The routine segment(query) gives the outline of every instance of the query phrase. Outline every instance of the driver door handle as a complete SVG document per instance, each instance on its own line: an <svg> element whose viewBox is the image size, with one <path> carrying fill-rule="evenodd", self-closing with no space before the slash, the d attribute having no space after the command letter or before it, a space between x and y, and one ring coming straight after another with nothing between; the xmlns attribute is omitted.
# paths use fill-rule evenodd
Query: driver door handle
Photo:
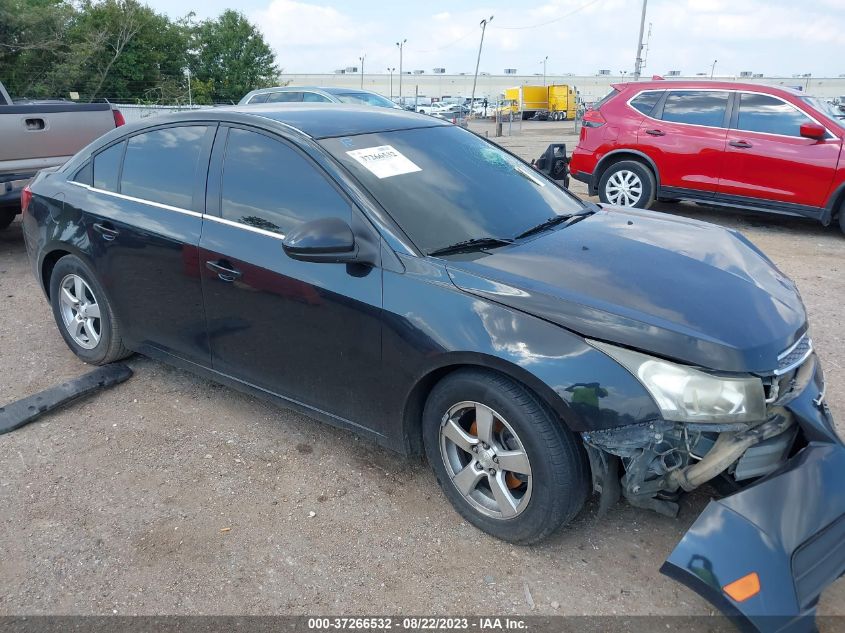
<svg viewBox="0 0 845 633"><path fill-rule="evenodd" d="M217 274L217 276L221 281L232 282L242 277L242 272L232 268L230 263L224 260L218 262L212 261L206 261L206 267L211 271Z"/></svg>
<svg viewBox="0 0 845 633"><path fill-rule="evenodd" d="M93 229L101 235L104 240L108 241L112 241L119 235L119 231L114 228L111 224L106 222L107 223L97 223L93 224Z"/></svg>

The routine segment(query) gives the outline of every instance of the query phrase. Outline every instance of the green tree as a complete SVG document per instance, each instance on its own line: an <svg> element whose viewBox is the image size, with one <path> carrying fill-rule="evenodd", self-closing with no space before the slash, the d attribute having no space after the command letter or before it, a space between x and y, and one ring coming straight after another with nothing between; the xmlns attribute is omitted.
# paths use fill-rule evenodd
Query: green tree
<svg viewBox="0 0 845 633"><path fill-rule="evenodd" d="M198 99L208 99L214 102L237 102L248 92L256 88L274 85L279 73L272 50L265 41L261 32L240 13L233 10L226 10L217 19L202 22L194 28L190 70L203 89L198 94Z"/></svg>
<svg viewBox="0 0 845 633"><path fill-rule="evenodd" d="M13 97L40 97L51 96L50 76L55 65L68 53L68 30L75 13L73 6L65 0L0 0L0 78Z"/></svg>

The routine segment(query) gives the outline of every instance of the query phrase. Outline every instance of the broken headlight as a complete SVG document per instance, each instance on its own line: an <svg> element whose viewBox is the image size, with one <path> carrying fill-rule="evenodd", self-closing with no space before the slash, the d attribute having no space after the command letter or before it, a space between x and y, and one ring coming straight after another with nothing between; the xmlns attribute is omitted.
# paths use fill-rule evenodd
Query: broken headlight
<svg viewBox="0 0 845 633"><path fill-rule="evenodd" d="M710 374L693 368L597 341L589 341L592 345L617 361L635 376L651 394L666 420L681 422L712 423L739 423L763 420L766 416L764 387L761 380L753 376L729 377Z"/></svg>

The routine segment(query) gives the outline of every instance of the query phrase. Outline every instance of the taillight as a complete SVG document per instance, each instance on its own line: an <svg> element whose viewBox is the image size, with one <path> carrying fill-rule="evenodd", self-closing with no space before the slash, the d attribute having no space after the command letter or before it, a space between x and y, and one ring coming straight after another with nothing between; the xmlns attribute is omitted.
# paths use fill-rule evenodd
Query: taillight
<svg viewBox="0 0 845 633"><path fill-rule="evenodd" d="M584 115L582 121L584 127L599 127L605 124L606 120L601 114L598 110L588 110Z"/></svg>
<svg viewBox="0 0 845 633"><path fill-rule="evenodd" d="M125 125L126 122L124 117L121 112L117 109L112 109L113 116L115 124L115 127L119 127Z"/></svg>
<svg viewBox="0 0 845 633"><path fill-rule="evenodd" d="M32 198L32 192L29 185L24 187L21 193L21 207L22 213L26 213Z"/></svg>

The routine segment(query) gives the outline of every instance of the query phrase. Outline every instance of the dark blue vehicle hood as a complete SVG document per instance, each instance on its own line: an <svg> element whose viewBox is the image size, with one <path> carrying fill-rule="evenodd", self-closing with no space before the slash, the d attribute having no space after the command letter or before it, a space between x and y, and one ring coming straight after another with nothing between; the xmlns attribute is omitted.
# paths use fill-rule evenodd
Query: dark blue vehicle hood
<svg viewBox="0 0 845 633"><path fill-rule="evenodd" d="M766 256L738 232L694 220L645 211L607 208L575 224L541 234L535 239L493 250L450 259L447 267L454 283L460 288L548 320L588 337L616 343L679 361L721 371L769 373L777 367L777 357L806 331L806 312L794 283L783 275Z"/></svg>

